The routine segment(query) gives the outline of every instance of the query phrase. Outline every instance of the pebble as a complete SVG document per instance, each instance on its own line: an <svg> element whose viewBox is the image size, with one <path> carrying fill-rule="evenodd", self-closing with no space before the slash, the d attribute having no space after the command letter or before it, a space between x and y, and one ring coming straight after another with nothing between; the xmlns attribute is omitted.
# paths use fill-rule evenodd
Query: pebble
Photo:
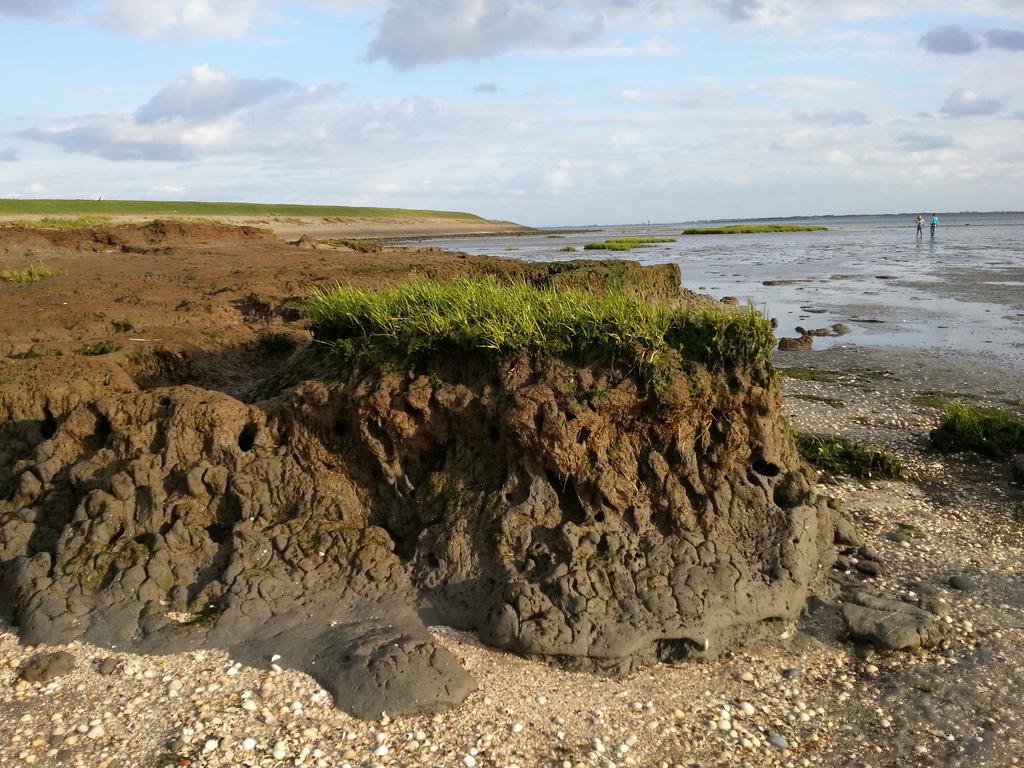
<svg viewBox="0 0 1024 768"><path fill-rule="evenodd" d="M272 752L272 756L276 759L280 760L285 758L287 756L289 749L288 743L283 740L279 740L274 745Z"/></svg>
<svg viewBox="0 0 1024 768"><path fill-rule="evenodd" d="M777 734L770 734L767 741L774 747L778 749L789 749L790 745L788 741L784 736Z"/></svg>
<svg viewBox="0 0 1024 768"><path fill-rule="evenodd" d="M959 574L951 576L948 580L949 586L957 590L965 592L971 592L977 590L977 585L974 581L967 577Z"/></svg>
<svg viewBox="0 0 1024 768"><path fill-rule="evenodd" d="M101 723L88 728L85 734L89 739L98 740L104 738L106 734L104 726Z"/></svg>

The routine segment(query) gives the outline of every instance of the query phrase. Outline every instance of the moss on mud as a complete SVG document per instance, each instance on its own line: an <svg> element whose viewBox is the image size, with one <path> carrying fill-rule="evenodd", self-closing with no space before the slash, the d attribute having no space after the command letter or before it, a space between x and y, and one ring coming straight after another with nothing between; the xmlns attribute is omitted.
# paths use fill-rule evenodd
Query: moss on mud
<svg viewBox="0 0 1024 768"><path fill-rule="evenodd" d="M883 448L866 446L851 438L819 435L809 433L797 432L794 436L797 447L802 457L816 468L836 474L862 479L899 479L905 476L905 468L899 458Z"/></svg>
<svg viewBox="0 0 1024 768"><path fill-rule="evenodd" d="M1018 452L1024 452L1024 420L1019 415L1006 410L954 405L947 410L940 426L931 432L931 445L938 450L951 451L964 450L995 458L1009 457Z"/></svg>

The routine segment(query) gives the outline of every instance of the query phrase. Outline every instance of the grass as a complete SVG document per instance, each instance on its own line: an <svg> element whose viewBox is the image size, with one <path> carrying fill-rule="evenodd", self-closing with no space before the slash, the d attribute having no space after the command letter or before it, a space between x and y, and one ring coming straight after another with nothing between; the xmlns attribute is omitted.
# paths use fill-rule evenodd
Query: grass
<svg viewBox="0 0 1024 768"><path fill-rule="evenodd" d="M48 277L52 277L61 274L59 270L40 264L31 264L21 269L0 270L0 281L23 283L27 283L36 282Z"/></svg>
<svg viewBox="0 0 1024 768"><path fill-rule="evenodd" d="M733 234L749 234L791 232L824 231L828 228L821 226L778 224L738 224L715 227L687 228L683 231L682 235L710 235Z"/></svg>
<svg viewBox="0 0 1024 768"><path fill-rule="evenodd" d="M824 404L836 409L845 408L847 403L838 398L814 395L806 394L792 394L790 397L806 401Z"/></svg>
<svg viewBox="0 0 1024 768"><path fill-rule="evenodd" d="M897 530L904 535L911 538L918 538L922 536L922 532L919 527L911 523L903 522L899 522L896 526Z"/></svg>
<svg viewBox="0 0 1024 768"><path fill-rule="evenodd" d="M128 320L113 320L109 322L116 333L124 333L133 332L135 329L133 323Z"/></svg>
<svg viewBox="0 0 1024 768"><path fill-rule="evenodd" d="M589 243L584 246L584 250L597 250L626 251L655 244L675 242L675 238L653 237L619 237L617 238L611 238L601 242L595 242Z"/></svg>
<svg viewBox="0 0 1024 768"><path fill-rule="evenodd" d="M482 220L477 216L462 212L366 207L220 202L40 199L0 199L0 216L14 216L35 215L59 217L82 216L164 216L173 215L196 216L307 216L339 218L405 216Z"/></svg>
<svg viewBox="0 0 1024 768"><path fill-rule="evenodd" d="M77 354L88 356L99 356L118 351L120 349L119 345L109 341L97 341L86 345L76 350Z"/></svg>
<svg viewBox="0 0 1024 768"><path fill-rule="evenodd" d="M0 270L0 280L8 282L14 282L23 283L36 282L45 278L55 276L62 273L58 270L41 264L30 264L25 267L17 269Z"/></svg>
<svg viewBox="0 0 1024 768"><path fill-rule="evenodd" d="M1024 420L1013 412L992 408L981 408L958 404L947 409L940 426L931 432L931 443L934 448L945 451L970 451L994 458L1009 457L1018 452L1024 452Z"/></svg>
<svg viewBox="0 0 1024 768"><path fill-rule="evenodd" d="M459 278L446 281L414 280L379 292L344 286L314 290L307 307L319 340L332 342L341 353L405 359L441 354L480 353L501 356L520 352L539 353L572 358L602 354L647 368L656 368L677 353L684 358L712 364L727 362L749 362L769 370L774 339L769 323L756 312L641 298L622 291L608 290L598 293L574 287L540 288L525 282L502 282L493 278Z"/></svg>
<svg viewBox="0 0 1024 768"><path fill-rule="evenodd" d="M899 479L905 476L905 468L900 459L884 448L867 446L851 438L826 436L800 432L795 434L795 443L802 457L809 463L819 469L839 475L845 475L860 479Z"/></svg>
<svg viewBox="0 0 1024 768"><path fill-rule="evenodd" d="M565 246L561 248L558 250L561 252L575 252L578 250L573 246Z"/></svg>
<svg viewBox="0 0 1024 768"><path fill-rule="evenodd" d="M362 253L378 252L382 250L382 246L378 241L363 239L347 239L331 238L321 241L325 244L336 247L342 247Z"/></svg>
<svg viewBox="0 0 1024 768"><path fill-rule="evenodd" d="M73 230L111 224L109 218L103 217L45 217L47 218L35 219L17 220L5 222L0 222L0 226L21 227L39 229L62 230Z"/></svg>

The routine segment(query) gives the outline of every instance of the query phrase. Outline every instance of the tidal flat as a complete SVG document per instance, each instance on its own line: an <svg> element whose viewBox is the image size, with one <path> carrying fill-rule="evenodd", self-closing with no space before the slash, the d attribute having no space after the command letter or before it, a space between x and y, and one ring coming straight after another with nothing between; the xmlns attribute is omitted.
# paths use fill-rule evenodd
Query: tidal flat
<svg viewBox="0 0 1024 768"><path fill-rule="evenodd" d="M631 627L629 639L651 656L608 670L538 659L520 634L481 634L428 604L393 623L407 635L392 644L465 671L435 712L346 712L347 690L294 658L294 637L267 622L257 653L231 653L218 645L157 653L87 637L27 644L25 638L62 612L15 604L0 634L0 762L17 765L376 766L848 766L1013 765L1022 751L1019 700L1024 691L1023 479L1012 460L933 450L931 434L956 402L1020 412L1019 319L1005 334L975 298L1004 318L1021 311L1003 285L1015 275L1013 223L999 263L962 264L950 253L934 269L877 270L846 255L821 263L760 242L745 243L751 276L716 253L680 258L668 242L633 254L659 268L641 272L620 261L570 262L551 256L567 243L594 241L594 232L547 239L544 259L530 236L515 238L516 259L495 258L502 239L452 241L460 253L426 247L358 249L306 240L289 246L263 232L169 224L96 235L20 231L3 235L0 267L17 269L30 257L57 272L35 283L0 283L3 331L0 565L15 579L14 554L61 557L100 533L101 516L54 517L70 493L105 501L108 516L134 498L125 528L88 568L57 566L62 580L88 573L73 607L98 593L120 606L134 577L163 584L159 541L206 558L192 590L168 590L176 604L108 617L150 632L207 633L238 606L219 602L210 585L225 572L276 601L325 565L360 526L328 501L339 497L355 509L364 483L370 508L392 498L422 500L423 529L388 514L376 517L348 579L368 594L408 572L425 594L444 581L445 569L506 567L497 557L474 566L472 551L430 561L484 517L455 517L449 532L425 534L438 515L467 509L491 472L517 471L515 446L550 446L551 468L508 488L509 502L489 509L513 546L524 529L543 534L521 563L532 582L576 606L579 592L558 592L558 536L570 535L585 571L620 566L625 547L585 550L587 532L619 524L623 541L665 542L691 522L642 512L671 497L677 446L651 456L651 442L721 402L762 421L755 439L741 432L745 418L694 423L693 434L734 451L755 441L779 454L752 456L733 488L752 484L781 492L765 510L782 522L813 491L829 511L828 561L809 599L783 618L766 620L770 636L746 646L723 632L673 643ZM815 338L814 352L776 353L773 374L750 354L730 386L701 361L672 360L668 388L652 392L625 366L567 361L457 364L444 359L410 377L407 359L378 370L380 349L351 328L356 366L339 382L338 359L307 355L317 329L305 312L310 286L390 287L417 275L440 279L521 279L541 289L633 290L667 299L681 286L719 298L751 302L788 327L843 322L855 327L847 336ZM781 483L790 470L805 476L781 427L834 437L885 450L899 461L901 480L814 471L810 488ZM927 314L908 314L904 325L889 299L928 283L945 325L965 303L976 333L948 334ZM918 637L921 646L897 651L862 623L873 600L891 601L907 619L882 627ZM302 460L266 486L266 509L248 506L258 493L224 490L289 453L298 433ZM151 498L168 514L194 518L194 546L179 528L132 529L153 513ZM480 469L459 487L438 486L436 474L450 460ZM656 573L660 546L647 546L650 569L633 547L629 574ZM664 610L665 586L622 598ZM569 515L546 525L516 526L523 512ZM793 578L770 564L755 576L759 588ZM902 230L869 230L854 241L901 242ZM573 633L560 631L530 642L571 649ZM460 430L471 436L472 450L440 451ZM454 578L449 583L475 596L483 581ZM601 479L617 472L635 478L636 489ZM169 472L194 453L200 472ZM367 461L376 458L341 481L336 468ZM296 482L312 467L326 468L316 483ZM369 303L350 316L363 323L378 310ZM836 223L825 233L801 233L800 238L835 238ZM139 574L139 558L152 558L151 576ZM801 303L810 286L820 291L813 305ZM276 553L265 562L244 559L263 551ZM358 407L325 396L334 388ZM59 547L50 530L66 531Z"/></svg>

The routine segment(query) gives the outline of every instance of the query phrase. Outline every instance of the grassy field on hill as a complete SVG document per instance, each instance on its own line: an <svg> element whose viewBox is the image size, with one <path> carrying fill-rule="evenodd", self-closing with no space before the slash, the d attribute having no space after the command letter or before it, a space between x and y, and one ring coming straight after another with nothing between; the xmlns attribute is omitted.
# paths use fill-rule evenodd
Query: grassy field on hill
<svg viewBox="0 0 1024 768"><path fill-rule="evenodd" d="M187 216L249 216L316 217L331 219L403 217L482 220L479 216L462 212L403 209L395 208L219 202L99 200L22 199L0 199L0 216Z"/></svg>

